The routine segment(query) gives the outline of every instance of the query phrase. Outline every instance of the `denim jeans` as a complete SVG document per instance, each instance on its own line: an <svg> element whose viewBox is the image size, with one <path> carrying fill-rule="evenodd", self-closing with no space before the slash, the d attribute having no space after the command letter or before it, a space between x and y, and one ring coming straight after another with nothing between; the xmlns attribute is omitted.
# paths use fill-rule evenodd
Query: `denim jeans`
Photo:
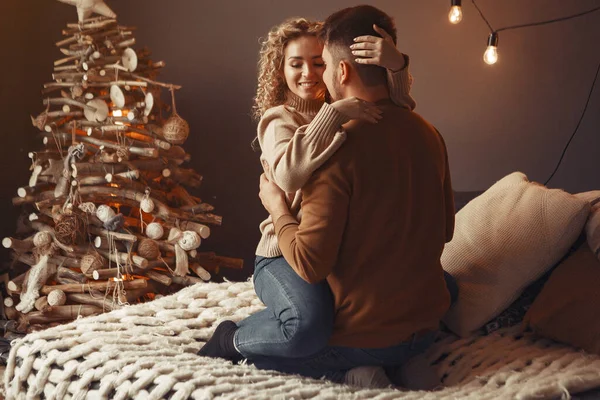
<svg viewBox="0 0 600 400"><path fill-rule="evenodd" d="M412 340L388 347L375 349L328 346L312 356L301 358L265 357L258 357L247 360L260 369L269 369L291 374L297 374L317 379L324 378L339 383L343 383L346 372L353 368L361 366L382 366L394 384L399 384L393 380L400 366L415 356L425 351L435 340L438 332L430 332L420 336L415 333Z"/></svg>
<svg viewBox="0 0 600 400"><path fill-rule="evenodd" d="M432 332L422 336L414 335L412 339L387 348L373 349L327 346L333 328L334 314L334 300L330 289L326 281L316 284L309 284L299 277L283 257L270 258L256 257L253 279L256 293L267 308L239 322L234 338L235 347L248 361L260 369L269 369L316 378L324 377L335 382L343 382L346 371L355 367L371 365L384 367L390 376L394 376L394 370L416 355L426 350L435 341L436 333ZM454 303L458 292L455 280L450 274L443 272L446 283Z"/></svg>
<svg viewBox="0 0 600 400"><path fill-rule="evenodd" d="M316 284L310 284L300 278L283 257L267 258L257 256L253 278L256 293L260 300L266 305L266 309L258 312L239 322L234 338L235 347L244 357L250 360L260 356L270 356L290 358L306 357L316 353L325 347L332 333L334 317L334 301L330 288L326 281Z"/></svg>

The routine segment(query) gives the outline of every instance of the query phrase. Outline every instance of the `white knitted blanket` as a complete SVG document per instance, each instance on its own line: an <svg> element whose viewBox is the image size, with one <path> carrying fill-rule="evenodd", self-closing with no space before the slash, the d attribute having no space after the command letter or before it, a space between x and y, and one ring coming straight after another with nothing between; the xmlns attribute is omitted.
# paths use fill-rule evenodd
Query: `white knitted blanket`
<svg viewBox="0 0 600 400"><path fill-rule="evenodd" d="M153 302L131 306L95 317L83 318L71 323L29 335L15 342L10 354L4 378L4 391L7 399L129 399L213 399L479 399L515 398L520 399L556 398L600 386L600 357L586 354L567 347L509 330L488 336L462 339L449 335L439 341L423 356L425 367L433 369L444 381L446 388L435 392L362 389L268 371L262 371L248 365L233 365L222 360L199 357L196 353L221 319L239 320L263 308L250 283L226 283L199 284ZM417 376L424 371L417 370L408 372Z"/></svg>

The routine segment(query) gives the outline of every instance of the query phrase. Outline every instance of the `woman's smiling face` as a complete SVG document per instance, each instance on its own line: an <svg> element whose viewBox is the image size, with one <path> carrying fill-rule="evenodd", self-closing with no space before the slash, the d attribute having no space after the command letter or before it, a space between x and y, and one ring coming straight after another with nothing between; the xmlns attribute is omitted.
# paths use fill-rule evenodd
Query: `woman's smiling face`
<svg viewBox="0 0 600 400"><path fill-rule="evenodd" d="M283 72L286 83L290 91L305 100L312 100L323 99L326 91L326 88L323 82L323 74L325 67L322 57L323 47L317 38L313 36L302 36L289 42L284 51L284 61Z"/></svg>

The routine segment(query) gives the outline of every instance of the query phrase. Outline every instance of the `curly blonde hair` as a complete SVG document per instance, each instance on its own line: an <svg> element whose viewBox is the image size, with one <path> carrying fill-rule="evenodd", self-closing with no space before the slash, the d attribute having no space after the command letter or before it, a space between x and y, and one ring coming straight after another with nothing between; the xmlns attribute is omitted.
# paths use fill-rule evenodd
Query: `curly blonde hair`
<svg viewBox="0 0 600 400"><path fill-rule="evenodd" d="M291 18L272 28L268 35L268 37L261 42L260 56L258 64L258 83L252 114L255 119L259 120L267 109L284 104L286 97L287 84L281 73L283 65L285 49L289 42L303 36L313 36L318 37L322 27L322 22L315 22L302 18Z"/></svg>

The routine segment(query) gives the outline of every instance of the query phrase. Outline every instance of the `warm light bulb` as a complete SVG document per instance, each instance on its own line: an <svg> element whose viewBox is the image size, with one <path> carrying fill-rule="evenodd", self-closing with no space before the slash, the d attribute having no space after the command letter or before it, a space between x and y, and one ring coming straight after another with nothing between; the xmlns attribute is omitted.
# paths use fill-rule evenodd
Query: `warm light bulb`
<svg viewBox="0 0 600 400"><path fill-rule="evenodd" d="M498 61L498 56L497 47L493 46L488 46L484 54L483 58L486 63L490 65L494 64Z"/></svg>
<svg viewBox="0 0 600 400"><path fill-rule="evenodd" d="M453 24L458 24L462 19L462 10L460 5L453 5L450 10L450 11L448 15L449 21Z"/></svg>
<svg viewBox="0 0 600 400"><path fill-rule="evenodd" d="M121 117L123 115L122 111L117 109L118 110L113 110L113 116L116 117Z"/></svg>
<svg viewBox="0 0 600 400"><path fill-rule="evenodd" d="M498 60L498 53L497 49L498 43L498 35L496 32L492 32L488 39L487 48L484 54L483 58L485 63L491 65L495 64Z"/></svg>

